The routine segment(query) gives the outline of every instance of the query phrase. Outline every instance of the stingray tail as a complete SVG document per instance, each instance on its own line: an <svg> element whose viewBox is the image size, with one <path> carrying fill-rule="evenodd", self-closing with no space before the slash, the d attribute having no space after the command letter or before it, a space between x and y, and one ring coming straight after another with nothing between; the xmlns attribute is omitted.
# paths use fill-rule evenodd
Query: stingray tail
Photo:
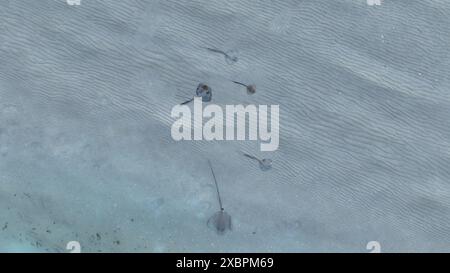
<svg viewBox="0 0 450 273"><path fill-rule="evenodd" d="M225 210L224 209L222 205L222 202L220 194L218 185L215 174L213 170L212 165L209 159L208 162L214 179L217 192L219 204L221 211Z"/></svg>
<svg viewBox="0 0 450 273"><path fill-rule="evenodd" d="M180 105L184 105L189 103L193 101L195 99L193 98L191 99L190 99L182 103L180 103Z"/></svg>
<svg viewBox="0 0 450 273"><path fill-rule="evenodd" d="M244 153L244 157L245 156L251 159L258 160L259 162L259 159L254 156Z"/></svg>
<svg viewBox="0 0 450 273"><path fill-rule="evenodd" d="M232 81L233 83L241 85L247 87L247 85L243 83L235 81Z"/></svg>
<svg viewBox="0 0 450 273"><path fill-rule="evenodd" d="M226 53L221 50L213 48L209 48L208 47L204 48L212 52L217 53L223 54L226 55Z"/></svg>

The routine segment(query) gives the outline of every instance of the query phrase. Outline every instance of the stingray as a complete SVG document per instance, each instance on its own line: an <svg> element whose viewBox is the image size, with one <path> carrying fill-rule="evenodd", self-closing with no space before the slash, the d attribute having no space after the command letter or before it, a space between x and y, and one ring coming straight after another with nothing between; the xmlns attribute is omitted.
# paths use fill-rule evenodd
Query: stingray
<svg viewBox="0 0 450 273"><path fill-rule="evenodd" d="M201 97L203 102L210 102L212 99L212 89L207 85L203 83L200 83L197 87L195 96L200 97ZM194 97L180 104L183 105L187 104L193 101L195 97Z"/></svg>
<svg viewBox="0 0 450 273"><path fill-rule="evenodd" d="M266 171L272 168L272 161L271 159L263 158L265 159L260 159L254 156L244 153L244 157L245 156L251 159L255 160L259 162L259 166L261 170Z"/></svg>
<svg viewBox="0 0 450 273"><path fill-rule="evenodd" d="M248 84L240 83L242 82L232 81L235 83L246 87L247 91L247 94L250 95L254 94L256 91L256 85L252 84L246 85Z"/></svg>
<svg viewBox="0 0 450 273"><path fill-rule="evenodd" d="M231 216L226 212L225 211L223 207L219 190L218 184L210 161L208 160L209 165L213 176L216 188L218 199L220 210L210 217L207 223L207 227L214 228L218 234L222 235L223 234L228 230L232 230L231 220Z"/></svg>
<svg viewBox="0 0 450 273"><path fill-rule="evenodd" d="M196 96L201 97L203 102L207 102L211 101L212 97L212 92L211 88L207 85L203 83L200 83L197 87L196 92Z"/></svg>
<svg viewBox="0 0 450 273"><path fill-rule="evenodd" d="M224 55L226 62L231 65L232 64L236 63L238 60L238 51L236 50L230 50L226 52L223 51L218 49L212 48L204 48L212 52L217 53Z"/></svg>

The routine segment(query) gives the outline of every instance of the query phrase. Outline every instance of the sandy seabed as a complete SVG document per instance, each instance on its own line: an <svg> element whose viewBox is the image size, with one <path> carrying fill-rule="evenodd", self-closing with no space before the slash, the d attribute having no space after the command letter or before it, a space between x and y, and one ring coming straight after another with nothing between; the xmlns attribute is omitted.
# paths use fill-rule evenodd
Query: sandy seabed
<svg viewBox="0 0 450 273"><path fill-rule="evenodd" d="M80 6L70 6L63 0L0 0L0 252L65 252L68 241L79 241L83 252L367 252L368 241L378 241L383 252L450 251L450 26L450 1L430 0L385 0L381 6L369 6L365 0L264 0L238 1L200 0L186 1L164 0L82 1ZM213 102L217 104L275 104L280 106L280 147L274 152L260 152L258 141L174 141L170 134L172 107L193 95L199 82L206 82L213 89ZM206 225L207 221L218 209L216 190L207 163L209 158L214 166L224 207L234 223L232 231L220 236ZM273 160L273 169L263 172L255 161L242 156L243 152ZM257 84L257 93L250 95L230 80ZM208 51L205 46L236 54L238 62L227 62L223 55Z"/></svg>

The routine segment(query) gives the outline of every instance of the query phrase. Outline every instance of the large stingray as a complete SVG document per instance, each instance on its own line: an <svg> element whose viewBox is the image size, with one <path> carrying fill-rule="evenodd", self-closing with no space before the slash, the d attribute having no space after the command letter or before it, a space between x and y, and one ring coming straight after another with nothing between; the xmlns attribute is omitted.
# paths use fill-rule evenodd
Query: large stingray
<svg viewBox="0 0 450 273"><path fill-rule="evenodd" d="M225 211L222 205L222 202L218 185L213 168L210 161L208 160L209 165L213 176L217 192L218 199L219 203L220 211L216 212L213 216L210 217L207 223L208 227L215 229L216 232L221 235L225 233L227 230L231 230L232 228L231 216L226 212Z"/></svg>

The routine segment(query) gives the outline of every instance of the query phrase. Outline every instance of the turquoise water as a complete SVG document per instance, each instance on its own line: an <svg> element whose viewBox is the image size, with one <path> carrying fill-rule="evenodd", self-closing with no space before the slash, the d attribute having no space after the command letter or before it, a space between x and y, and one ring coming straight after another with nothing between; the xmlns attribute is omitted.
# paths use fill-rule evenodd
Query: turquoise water
<svg viewBox="0 0 450 273"><path fill-rule="evenodd" d="M369 6L365 0L306 0L202 1L82 0L80 6L70 6L63 0L0 0L0 251L65 252L68 241L79 241L82 252L232 252L349 252L367 252L368 241L378 241L383 252L449 251L450 236L450 91L450 1L386 0L379 6ZM280 106L280 147L275 152L260 152L258 141L174 141L170 136L172 106L192 97L199 82L207 83L213 89L213 102L217 104L276 104ZM207 162L212 162L219 185L224 208L232 219L232 230L220 236L206 224L218 209L216 191ZM262 171L257 162L242 156L242 152L273 160L272 170ZM230 80L256 84L257 92L251 96ZM232 63L221 54L208 51L205 47L219 49L239 58Z"/></svg>

